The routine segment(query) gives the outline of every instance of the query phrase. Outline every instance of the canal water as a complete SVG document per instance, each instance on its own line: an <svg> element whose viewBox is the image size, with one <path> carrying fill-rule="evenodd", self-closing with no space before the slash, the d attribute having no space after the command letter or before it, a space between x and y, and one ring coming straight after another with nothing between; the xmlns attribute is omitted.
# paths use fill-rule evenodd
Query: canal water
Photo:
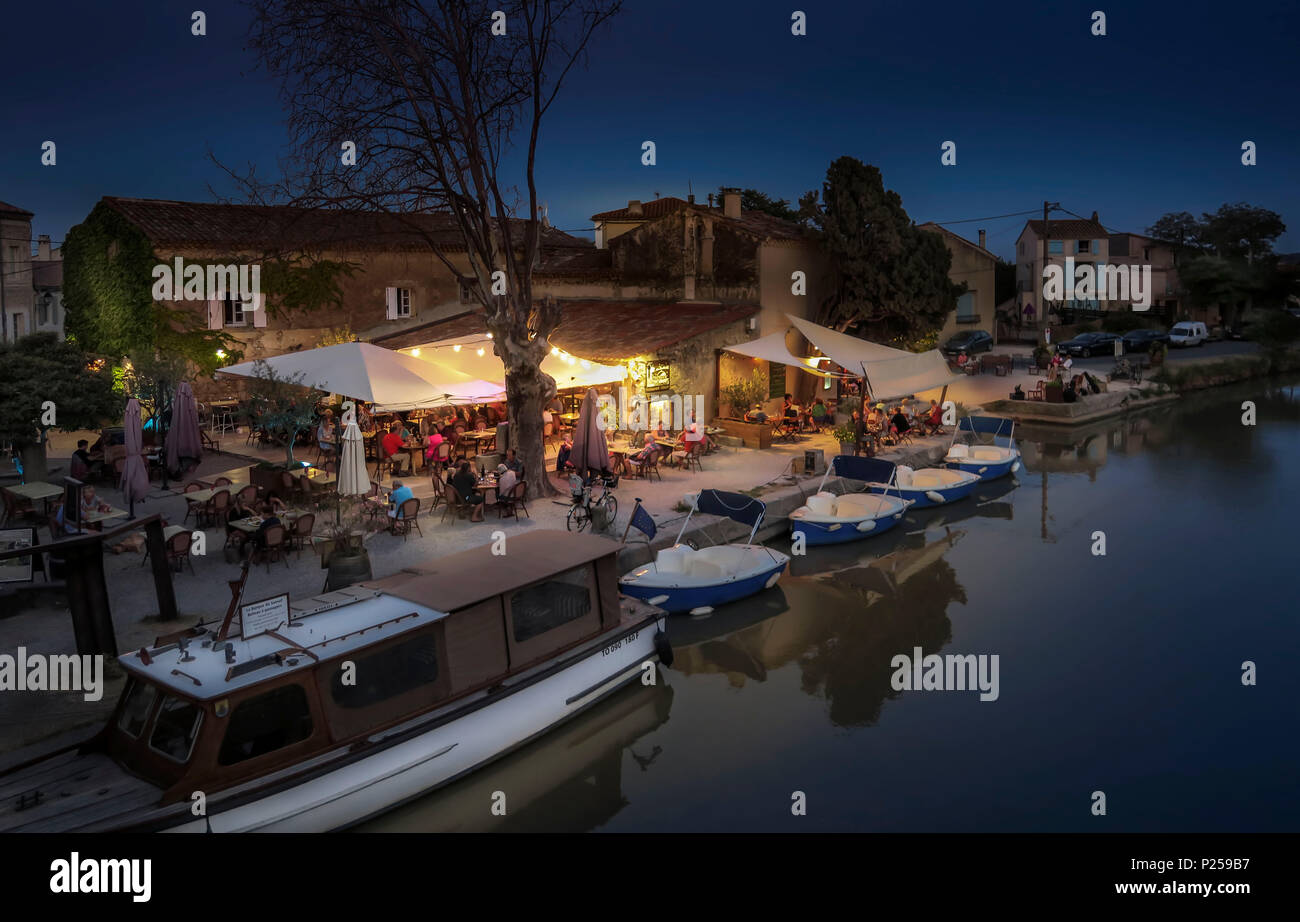
<svg viewBox="0 0 1300 922"><path fill-rule="evenodd" d="M1300 508L1300 387L1262 384L1188 398L1175 405L1070 431L1023 430L1024 469L957 504L909 514L893 532L837 548L811 548L772 591L701 618L673 617L669 627L677 659L660 686L628 689L562 728L458 784L365 825L364 830L639 831L1292 831L1300 826L1296 781L1300 758L1300 627L1297 623L1295 534ZM895 691L891 659L917 647L925 653L998 656L998 698L982 702L978 691ZM1242 402L1255 402L1256 426L1242 425ZM505 794L505 816L492 814L494 792ZM1254 663L1256 685L1242 684L1244 662ZM806 815L793 815L795 791L806 801ZM1104 793L1105 815L1095 815L1096 791Z"/></svg>

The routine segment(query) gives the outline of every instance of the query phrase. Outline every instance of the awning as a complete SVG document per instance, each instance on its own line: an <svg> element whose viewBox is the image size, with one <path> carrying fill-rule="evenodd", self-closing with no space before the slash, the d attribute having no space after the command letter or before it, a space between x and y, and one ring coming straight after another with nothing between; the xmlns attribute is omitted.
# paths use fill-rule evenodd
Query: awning
<svg viewBox="0 0 1300 922"><path fill-rule="evenodd" d="M866 341L787 314L792 324L820 351L851 374L866 376L872 399L890 399L948 385L959 378L950 371L946 360L937 349L918 354Z"/></svg>
<svg viewBox="0 0 1300 922"><path fill-rule="evenodd" d="M722 347L727 351L766 361L790 365L810 374L826 378L837 378L843 376L832 372L822 371L814 365L822 358L799 358L790 353L786 344L786 332L777 332L746 343Z"/></svg>
<svg viewBox="0 0 1300 922"><path fill-rule="evenodd" d="M505 370L501 359L494 353L492 341L483 334L471 334L418 345L421 360L432 360L484 381L504 382ZM605 365L575 356L551 353L542 360L542 371L554 378L558 389L583 388L621 382L626 378L626 370L621 366ZM477 355L481 348L483 355ZM503 382L499 387L504 390Z"/></svg>

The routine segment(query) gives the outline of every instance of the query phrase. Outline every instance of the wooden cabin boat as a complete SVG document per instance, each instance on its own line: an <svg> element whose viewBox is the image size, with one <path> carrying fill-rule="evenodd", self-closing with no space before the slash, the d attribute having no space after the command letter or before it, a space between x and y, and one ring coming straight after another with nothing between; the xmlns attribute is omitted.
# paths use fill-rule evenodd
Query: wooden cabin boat
<svg viewBox="0 0 1300 922"><path fill-rule="evenodd" d="M901 496L893 477L893 464L882 460L838 454L828 467L817 493L807 499L806 504L790 512L792 538L802 535L806 545L827 545L859 540L888 530L896 525L913 502ZM838 496L823 489L832 472L843 478L862 481L866 486L884 478L885 489L878 492L849 493Z"/></svg>
<svg viewBox="0 0 1300 922"><path fill-rule="evenodd" d="M289 606L287 619L258 634L248 604L241 607L240 632L228 634L238 595L219 631L201 625L158 640L153 646L119 658L130 677L109 723L89 740L0 772L0 831L323 831L347 827L446 784L553 728L640 677L647 661L671 662L663 611L618 593L617 545L597 536L534 530L510 538L503 557L485 546ZM202 792L207 815L193 814L195 792Z"/></svg>

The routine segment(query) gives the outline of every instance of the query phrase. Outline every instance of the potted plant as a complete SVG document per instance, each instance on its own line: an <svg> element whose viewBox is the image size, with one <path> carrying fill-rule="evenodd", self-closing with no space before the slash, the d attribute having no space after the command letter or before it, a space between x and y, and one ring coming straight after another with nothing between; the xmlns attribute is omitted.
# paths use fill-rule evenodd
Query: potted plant
<svg viewBox="0 0 1300 922"><path fill-rule="evenodd" d="M752 406L763 401L767 397L768 381L761 371L755 370L749 378L743 378L724 386L721 390L722 397L729 404L734 418L741 419Z"/></svg>
<svg viewBox="0 0 1300 922"><path fill-rule="evenodd" d="M321 557L321 567L329 571L326 583L326 592L370 579L373 575L368 553L363 543L365 532L361 517L361 510L359 506L355 511L350 508L347 515L341 514L337 522L328 523L322 530L322 541L318 547Z"/></svg>
<svg viewBox="0 0 1300 922"><path fill-rule="evenodd" d="M840 443L840 453L851 455L855 453L856 447L856 432L854 427L850 425L839 425L833 430L832 435Z"/></svg>
<svg viewBox="0 0 1300 922"><path fill-rule="evenodd" d="M291 469L303 466L294 459L293 448L299 436L310 431L316 416L316 403L321 394L303 383L302 376L282 377L263 361L259 360L250 384L251 398L246 408L241 411L242 420L253 429L261 429L271 442L285 451L285 461L282 469Z"/></svg>
<svg viewBox="0 0 1300 922"><path fill-rule="evenodd" d="M1059 379L1047 381L1044 387L1044 401L1048 403L1064 403L1064 395L1063 382Z"/></svg>

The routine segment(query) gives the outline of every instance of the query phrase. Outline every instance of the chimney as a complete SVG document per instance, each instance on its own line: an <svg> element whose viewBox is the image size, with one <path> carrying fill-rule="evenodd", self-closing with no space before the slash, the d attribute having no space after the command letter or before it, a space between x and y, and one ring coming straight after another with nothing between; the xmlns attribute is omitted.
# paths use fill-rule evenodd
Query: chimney
<svg viewBox="0 0 1300 922"><path fill-rule="evenodd" d="M37 259L47 261L51 259L51 240L49 235L38 235L38 254Z"/></svg>
<svg viewBox="0 0 1300 922"><path fill-rule="evenodd" d="M705 279L712 279L714 272L714 248L713 219L705 218L703 222L703 233L701 237L700 276Z"/></svg>
<svg viewBox="0 0 1300 922"><path fill-rule="evenodd" d="M695 197L693 193L688 194L688 204L695 205Z"/></svg>
<svg viewBox="0 0 1300 922"><path fill-rule="evenodd" d="M1094 211L1091 216L1091 220L1096 223L1099 223L1099 219L1098 212Z"/></svg>
<svg viewBox="0 0 1300 922"><path fill-rule="evenodd" d="M741 206L740 202L741 198L740 189L729 187L722 189L723 197L723 212L725 217L737 219L741 217Z"/></svg>
<svg viewBox="0 0 1300 922"><path fill-rule="evenodd" d="M978 231L978 244L981 249L986 248L986 232L983 228Z"/></svg>
<svg viewBox="0 0 1300 922"><path fill-rule="evenodd" d="M643 215L642 204L640 200L628 200L627 210L630 216L638 217Z"/></svg>

